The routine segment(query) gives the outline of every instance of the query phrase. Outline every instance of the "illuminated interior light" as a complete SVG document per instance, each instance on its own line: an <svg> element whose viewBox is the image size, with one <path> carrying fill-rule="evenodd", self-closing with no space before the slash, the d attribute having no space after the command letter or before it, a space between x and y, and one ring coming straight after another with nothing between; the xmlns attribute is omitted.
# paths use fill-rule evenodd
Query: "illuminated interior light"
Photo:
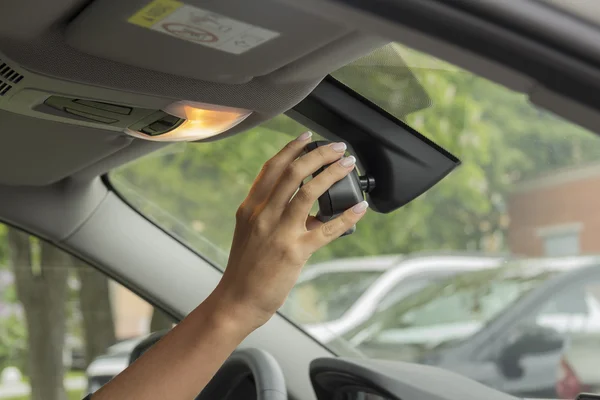
<svg viewBox="0 0 600 400"><path fill-rule="evenodd" d="M168 142L183 141L194 141L208 138L224 132L237 125L249 116L252 112L247 110L187 101L179 101L168 106L161 111L180 119L169 117L150 122L147 126L136 129L127 129L126 134L147 140Z"/></svg>

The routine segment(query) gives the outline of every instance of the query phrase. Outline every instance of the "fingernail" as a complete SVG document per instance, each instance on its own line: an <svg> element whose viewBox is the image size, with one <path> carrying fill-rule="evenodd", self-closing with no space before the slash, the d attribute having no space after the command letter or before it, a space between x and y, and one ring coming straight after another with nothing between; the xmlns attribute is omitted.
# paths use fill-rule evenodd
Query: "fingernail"
<svg viewBox="0 0 600 400"><path fill-rule="evenodd" d="M360 214L364 212L368 207L369 206L367 201L363 201L359 203L352 207L352 211L357 214Z"/></svg>
<svg viewBox="0 0 600 400"><path fill-rule="evenodd" d="M312 137L312 132L308 131L303 133L295 140L302 141L303 141L307 140Z"/></svg>
<svg viewBox="0 0 600 400"><path fill-rule="evenodd" d="M349 156L341 159L339 162L343 167L349 167L353 166L356 162L356 160L354 156Z"/></svg>
<svg viewBox="0 0 600 400"><path fill-rule="evenodd" d="M332 149L337 152L344 152L347 148L346 144L342 142L338 142L331 145Z"/></svg>

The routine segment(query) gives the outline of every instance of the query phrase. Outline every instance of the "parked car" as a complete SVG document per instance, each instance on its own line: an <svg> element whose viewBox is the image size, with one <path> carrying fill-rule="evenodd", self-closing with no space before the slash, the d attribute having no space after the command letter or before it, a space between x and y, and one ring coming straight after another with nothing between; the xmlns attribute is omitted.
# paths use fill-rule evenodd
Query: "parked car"
<svg viewBox="0 0 600 400"><path fill-rule="evenodd" d="M72 335L67 335L65 339L65 344L63 350L63 360L64 366L68 369L81 371L85 369L86 362L85 357L85 351L84 346L81 339Z"/></svg>
<svg viewBox="0 0 600 400"><path fill-rule="evenodd" d="M556 372L565 340L570 334L584 332L600 333L600 301L591 293L600 286L600 257L574 257L551 259L534 259L511 262L494 269L459 274L442 282L435 282L405 298L382 309L360 327L347 334L345 339L369 357L418 362L444 367L463 374L488 385L517 396L551 398L556 397Z"/></svg>
<svg viewBox="0 0 600 400"><path fill-rule="evenodd" d="M119 373L126 368L129 363L129 358L131 353L137 344L148 336L142 336L121 341L107 348L106 352L102 355L96 358L91 362L86 370L86 374L88 382L88 392L93 393Z"/></svg>
<svg viewBox="0 0 600 400"><path fill-rule="evenodd" d="M557 372L556 389L557 396L562 399L572 399L582 392L600 394L600 368L598 368L600 357L600 333L594 332L581 332L570 335L566 342ZM600 299L597 292L595 298Z"/></svg>
<svg viewBox="0 0 600 400"><path fill-rule="evenodd" d="M362 257L338 259L333 261L313 264L304 269L296 285L281 310L287 316L302 325L318 324L334 320L342 317L382 274L398 265L405 257L401 255L388 255L386 256Z"/></svg>
<svg viewBox="0 0 600 400"><path fill-rule="evenodd" d="M292 293L289 303L296 305L304 305L304 310L291 313L291 318L302 326L310 335L323 342L329 342L349 332L371 317L376 310L409 295L434 281L446 278L458 273L494 268L502 264L508 257L500 255L489 255L461 253L438 253L418 254L409 257L352 259L348 260L341 259L323 265L312 267L301 280ZM305 311L306 305L299 297L310 290L318 294L313 297L318 304L307 308L320 309L312 313ZM285 314L290 315L286 309Z"/></svg>

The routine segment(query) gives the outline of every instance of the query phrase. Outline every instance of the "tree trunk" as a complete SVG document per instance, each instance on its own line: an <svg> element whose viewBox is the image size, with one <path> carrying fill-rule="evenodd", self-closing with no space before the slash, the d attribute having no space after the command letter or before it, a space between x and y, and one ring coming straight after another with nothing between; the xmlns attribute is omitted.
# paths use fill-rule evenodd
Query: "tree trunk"
<svg viewBox="0 0 600 400"><path fill-rule="evenodd" d="M34 262L30 238L26 234L11 228L8 232L8 236L11 264L14 272L17 295L24 308L27 328L28 360L28 374L31 386L31 400L67 400L63 381L64 377L63 351L65 342L67 279L71 259L63 252L51 244L41 241L39 249L39 266Z"/></svg>
<svg viewBox="0 0 600 400"><path fill-rule="evenodd" d="M115 325L112 311L109 287L109 281L107 277L84 263L79 261L75 261L78 271L78 275L81 283L79 295L80 308L82 315L85 340L86 366L98 356L104 353L107 348L116 342L115 331Z"/></svg>
<svg viewBox="0 0 600 400"><path fill-rule="evenodd" d="M152 316L150 324L150 332L155 332L163 330L169 330L173 326L173 322L171 318L159 309L154 307Z"/></svg>

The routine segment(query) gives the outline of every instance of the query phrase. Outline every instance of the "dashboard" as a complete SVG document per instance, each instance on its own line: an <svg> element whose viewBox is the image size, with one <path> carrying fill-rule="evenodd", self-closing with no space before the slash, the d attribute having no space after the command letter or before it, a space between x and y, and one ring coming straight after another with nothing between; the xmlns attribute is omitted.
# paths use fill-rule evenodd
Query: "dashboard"
<svg viewBox="0 0 600 400"><path fill-rule="evenodd" d="M312 360L309 372L311 382L318 400L508 400L515 400L519 399L447 370L431 366L382 360L339 358L331 357ZM264 350L252 348L237 349L223 365L196 400L222 399L227 400L287 400L287 392L283 373L276 359ZM165 335L165 331L151 335L139 343L131 354L130 363L134 361ZM592 400L585 397L578 400Z"/></svg>
<svg viewBox="0 0 600 400"><path fill-rule="evenodd" d="M514 400L518 398L503 393L455 373L435 367L414 364L380 360L353 359L337 358L323 358L314 360L310 367L310 377L318 399L323 400L483 400Z"/></svg>

